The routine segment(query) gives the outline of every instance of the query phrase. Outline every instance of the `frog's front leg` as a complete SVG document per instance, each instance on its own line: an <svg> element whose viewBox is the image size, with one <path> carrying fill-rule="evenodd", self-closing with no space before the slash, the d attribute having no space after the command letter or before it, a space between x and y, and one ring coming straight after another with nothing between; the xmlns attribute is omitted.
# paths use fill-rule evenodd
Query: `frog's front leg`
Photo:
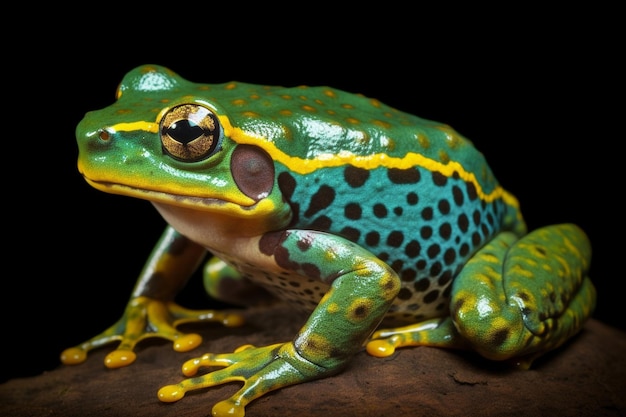
<svg viewBox="0 0 626 417"><path fill-rule="evenodd" d="M243 415L245 406L254 399L279 388L331 375L341 370L361 347L383 317L400 289L400 280L393 270L366 250L342 238L320 232L295 230L268 234L260 238L258 260L266 271L269 267L332 284L293 341L265 347L245 346L230 354L208 354L187 362L183 367L183 374L193 376L203 366L222 366L226 368L205 375L184 380L177 384L161 388L158 395L161 400L167 402L179 400L188 391L235 381L244 381L243 387L230 398L215 405L212 415Z"/></svg>
<svg viewBox="0 0 626 417"><path fill-rule="evenodd" d="M228 326L236 326L242 324L242 318L238 315L207 310L190 310L182 307L172 301L174 297L183 286L207 253L204 248L181 235L172 228L168 226L153 250L140 276L122 317L117 322L100 334L74 347L66 349L61 355L61 361L65 364L77 364L86 360L88 351L115 341L121 341L116 349L105 357L105 365L110 368L117 368L131 364L136 358L134 351L136 344L145 338L158 337L172 341L174 350L181 352L190 350L198 346L202 340L201 336L194 334L184 334L175 329L178 325L189 322L202 321L218 321Z"/></svg>
<svg viewBox="0 0 626 417"><path fill-rule="evenodd" d="M592 250L584 232L575 225L563 224L539 229L519 239L513 233L503 232L473 256L452 284L450 317L403 328L377 331L367 346L368 352L376 356L389 356L397 347L421 345L460 348L472 348L487 358L495 360L509 360L526 369L536 357L559 346L580 330L595 307L596 291L587 275Z"/></svg>

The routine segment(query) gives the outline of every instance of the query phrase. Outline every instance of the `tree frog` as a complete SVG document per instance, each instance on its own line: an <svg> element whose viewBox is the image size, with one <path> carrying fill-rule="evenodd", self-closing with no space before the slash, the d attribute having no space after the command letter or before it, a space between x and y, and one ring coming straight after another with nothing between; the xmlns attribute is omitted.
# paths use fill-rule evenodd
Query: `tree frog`
<svg viewBox="0 0 626 417"><path fill-rule="evenodd" d="M185 352L200 346L201 336L177 331L178 324L195 321L218 321L229 327L243 324L240 316L228 310L188 310L172 300L207 254L211 254L204 268L204 287L212 297L239 304L261 302L271 297L284 300L311 314L293 339L268 346L243 346L230 353L209 353L183 363L183 374L189 378L161 388L156 395L163 402L179 401L188 391L236 381L244 383L237 393L213 406L213 414L243 416L248 403L270 391L339 373L362 348L377 358L392 355L398 348L421 345L474 350L489 359L512 361L526 368L537 356L556 348L579 331L594 309L596 294L588 275L592 248L584 232L574 224L551 225L528 233L516 198L499 184L481 153L465 137L447 125L410 115L370 98L327 87L286 88L231 82L220 84L194 83L159 65L145 65L132 70L121 80L114 105L87 113L76 129L79 150L78 169L90 185L105 192L149 200L168 224L138 278L122 318L103 332L61 354L63 364L82 363L90 350L115 341L120 343L104 360L109 369L132 364L136 344L148 336L171 340L175 350ZM221 369L195 377L200 369L214 366Z"/></svg>

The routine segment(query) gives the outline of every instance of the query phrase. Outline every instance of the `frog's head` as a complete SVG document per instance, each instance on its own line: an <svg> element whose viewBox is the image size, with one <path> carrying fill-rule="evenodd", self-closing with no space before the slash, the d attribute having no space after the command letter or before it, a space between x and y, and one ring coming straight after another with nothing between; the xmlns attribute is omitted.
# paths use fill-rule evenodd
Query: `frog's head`
<svg viewBox="0 0 626 417"><path fill-rule="evenodd" d="M136 197L162 204L167 204L203 211L216 211L224 214L243 217L285 214L288 209L284 205L275 182L274 162L266 152L255 146L238 144L230 139L233 129L228 120L206 97L203 86L184 80L169 70L158 66L142 66L128 73L119 85L116 102L109 107L87 113L76 129L79 151L78 168L89 184L102 191Z"/></svg>

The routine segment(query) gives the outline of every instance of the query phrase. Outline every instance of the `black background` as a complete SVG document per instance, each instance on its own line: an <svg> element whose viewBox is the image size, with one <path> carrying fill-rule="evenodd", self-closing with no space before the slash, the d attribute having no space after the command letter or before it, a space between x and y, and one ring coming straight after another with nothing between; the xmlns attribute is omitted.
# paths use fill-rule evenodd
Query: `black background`
<svg viewBox="0 0 626 417"><path fill-rule="evenodd" d="M121 315L138 273L165 224L148 202L102 193L89 187L77 173L74 128L86 111L108 106L123 75L135 66L148 63L165 65L191 81L217 83L233 80L272 85L328 85L379 99L401 110L449 124L471 140L483 152L501 183L518 197L530 228L561 222L576 222L588 233L594 249L591 274L600 294L595 317L610 325L625 329L621 303L623 214L621 200L624 163L620 143L624 141L623 114L612 110L624 103L615 77L617 60L609 24L591 30L590 25L609 17L611 11L569 14L528 11L525 15L496 11L497 19L471 20L460 26L445 14L404 16L407 10L395 10L389 17L370 10L370 20L363 21L328 13L306 22L297 17L251 17L248 21L205 19L191 11L186 16L130 17L122 12L107 18L97 15L35 28L28 41L18 33L7 38L3 133L5 248L2 298L3 337L2 380L34 375L59 365L58 353L106 328ZM179 297L179 301L194 309L211 305L197 275Z"/></svg>

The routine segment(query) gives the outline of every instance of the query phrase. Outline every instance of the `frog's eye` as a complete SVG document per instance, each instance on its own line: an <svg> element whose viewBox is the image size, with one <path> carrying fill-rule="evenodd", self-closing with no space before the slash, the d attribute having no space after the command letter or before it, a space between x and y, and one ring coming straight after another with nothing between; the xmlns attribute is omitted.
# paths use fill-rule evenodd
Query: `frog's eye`
<svg viewBox="0 0 626 417"><path fill-rule="evenodd" d="M164 115L160 123L161 142L164 152L176 159L187 162L193 162L208 158L218 150L221 137L221 128L216 115L206 107L195 104L184 104L172 108Z"/></svg>

